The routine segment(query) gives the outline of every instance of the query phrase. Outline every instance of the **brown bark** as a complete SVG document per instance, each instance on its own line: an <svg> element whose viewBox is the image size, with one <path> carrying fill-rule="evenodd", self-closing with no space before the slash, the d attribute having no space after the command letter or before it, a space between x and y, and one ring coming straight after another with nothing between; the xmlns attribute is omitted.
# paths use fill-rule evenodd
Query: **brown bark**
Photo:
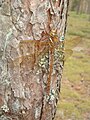
<svg viewBox="0 0 90 120"><path fill-rule="evenodd" d="M55 1L49 0L1 0L0 5L0 77L0 120L50 120L54 119L55 114L56 110L56 105L58 100L63 67L64 63L63 46L64 42L62 42L65 36L66 25L67 17L68 4L68 0L59 0Z"/></svg>

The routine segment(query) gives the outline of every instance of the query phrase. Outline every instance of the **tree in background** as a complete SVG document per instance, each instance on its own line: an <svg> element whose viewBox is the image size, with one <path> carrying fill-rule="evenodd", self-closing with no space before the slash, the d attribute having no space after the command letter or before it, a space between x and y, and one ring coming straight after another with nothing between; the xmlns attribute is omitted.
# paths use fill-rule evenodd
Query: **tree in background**
<svg viewBox="0 0 90 120"><path fill-rule="evenodd" d="M90 4L90 0L70 0L70 10L72 11L76 11L78 15L78 13L85 13L90 14L90 6L89 8Z"/></svg>
<svg viewBox="0 0 90 120"><path fill-rule="evenodd" d="M88 0L88 9L89 19L88 19L90 22L90 0Z"/></svg>
<svg viewBox="0 0 90 120"><path fill-rule="evenodd" d="M71 11L75 11L78 4L78 0L74 0L70 1L71 3L70 11L71 9Z"/></svg>
<svg viewBox="0 0 90 120"><path fill-rule="evenodd" d="M0 3L0 77L0 120L50 120L54 119L55 114L56 110L56 105L58 100L60 88L60 83L62 75L62 72L64 64L64 40L66 28L67 18L68 4L68 0L26 0L1 0Z"/></svg>

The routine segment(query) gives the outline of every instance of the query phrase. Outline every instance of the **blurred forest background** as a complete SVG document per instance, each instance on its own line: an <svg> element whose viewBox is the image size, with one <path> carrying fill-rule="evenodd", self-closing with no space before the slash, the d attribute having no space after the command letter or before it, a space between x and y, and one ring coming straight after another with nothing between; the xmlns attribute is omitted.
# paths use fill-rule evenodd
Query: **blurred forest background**
<svg viewBox="0 0 90 120"><path fill-rule="evenodd" d="M68 24L66 37L66 41L72 40L71 44L73 45L73 39L77 41L78 45L72 48L73 52L73 55L66 60L63 73L63 77L61 87L60 99L58 104L58 108L55 120L90 120L90 0L70 0L69 13L68 20ZM69 47L67 43L65 46L66 48ZM81 40L78 44L78 42L81 37Z"/></svg>

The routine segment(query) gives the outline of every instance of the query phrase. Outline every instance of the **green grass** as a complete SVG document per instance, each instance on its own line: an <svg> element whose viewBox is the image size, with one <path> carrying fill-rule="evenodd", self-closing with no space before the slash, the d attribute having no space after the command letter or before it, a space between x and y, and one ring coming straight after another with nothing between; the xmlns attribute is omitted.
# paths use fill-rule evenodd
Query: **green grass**
<svg viewBox="0 0 90 120"><path fill-rule="evenodd" d="M80 94L75 91L71 90L73 89L68 89L68 87L66 86L64 87L63 85L61 89L62 96L60 96L64 99L68 100L69 101L70 100L71 102L71 97L73 101L74 100L78 101L80 98Z"/></svg>
<svg viewBox="0 0 90 120"><path fill-rule="evenodd" d="M79 53L80 54L74 53L74 58L73 56L66 61L63 75L67 77L68 77L69 80L74 82L78 82L76 81L81 80L81 78L80 73L84 73L82 74L87 73L87 75L86 79L90 80L90 74L89 76L90 72L90 66L89 68L90 60L89 62L90 58L90 57L84 55L83 56L81 52L81 54ZM78 57L82 57L80 58L78 60ZM76 59L75 57L76 55Z"/></svg>
<svg viewBox="0 0 90 120"><path fill-rule="evenodd" d="M87 75L88 77L86 79L90 80L89 76L90 70L90 56L85 54L86 50L90 48L90 39L86 39L89 38L90 38L90 22L88 20L88 15L84 14L78 15L74 13L76 12L72 12L71 11L70 16L68 20L68 27L67 34L66 38L71 39L73 38L71 37L74 37L79 36L83 38L80 46L80 44L78 45L84 49L84 50L79 52L75 51L74 52L72 57L66 61L65 66L64 72L64 76L67 76L69 80L73 81L77 80L76 81L80 79L80 75L78 74L86 72L89 75ZM76 76L78 77L75 77Z"/></svg>
<svg viewBox="0 0 90 120"><path fill-rule="evenodd" d="M60 105L59 104L58 109L61 109L61 111L64 110L64 117L65 115L64 120L70 119L73 119L74 116L74 120L76 119L77 120L82 120L81 112L79 112L73 103L73 102L62 101Z"/></svg>
<svg viewBox="0 0 90 120"><path fill-rule="evenodd" d="M63 111L64 113L64 117L60 120L69 120L67 119L76 120L86 120L84 117L85 114L90 113L90 94L89 96L90 88L89 90L90 84L90 23L88 20L88 15L84 14L80 14L78 15L74 12L70 12L69 15L68 22L68 26L67 30L66 39L70 39L74 38L78 36L82 37L82 41L77 45L76 49L73 48L73 55L69 58L66 60L63 73L63 76L61 88L61 98L59 103L58 104L58 111ZM75 87L77 87L79 84L81 88L82 89L78 90L73 88L72 85ZM82 49L78 51L77 48L78 47L82 48ZM81 83L81 80L83 80L83 83ZM68 48L70 47L68 46L67 46ZM59 120L61 119L56 119Z"/></svg>
<svg viewBox="0 0 90 120"><path fill-rule="evenodd" d="M72 12L71 11L70 16L68 19L68 29L67 36L79 36L87 38L90 38L90 33L89 35L90 31L90 22L88 20L88 15L85 14L77 15L74 13L76 12Z"/></svg>

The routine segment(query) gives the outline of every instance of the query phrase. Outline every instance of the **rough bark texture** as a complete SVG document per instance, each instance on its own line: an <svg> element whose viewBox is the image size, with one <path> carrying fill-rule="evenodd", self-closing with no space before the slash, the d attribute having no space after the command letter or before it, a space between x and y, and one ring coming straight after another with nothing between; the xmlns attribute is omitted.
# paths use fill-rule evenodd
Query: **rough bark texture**
<svg viewBox="0 0 90 120"><path fill-rule="evenodd" d="M68 0L0 0L0 120L50 120L54 119L56 109L56 105L59 95L60 88L60 84L64 62L63 57L63 41L65 34L67 15ZM54 30L55 36L51 35L53 30ZM50 40L57 40L52 42L50 44ZM53 42L55 44L52 48ZM48 43L46 45L45 41Z"/></svg>

